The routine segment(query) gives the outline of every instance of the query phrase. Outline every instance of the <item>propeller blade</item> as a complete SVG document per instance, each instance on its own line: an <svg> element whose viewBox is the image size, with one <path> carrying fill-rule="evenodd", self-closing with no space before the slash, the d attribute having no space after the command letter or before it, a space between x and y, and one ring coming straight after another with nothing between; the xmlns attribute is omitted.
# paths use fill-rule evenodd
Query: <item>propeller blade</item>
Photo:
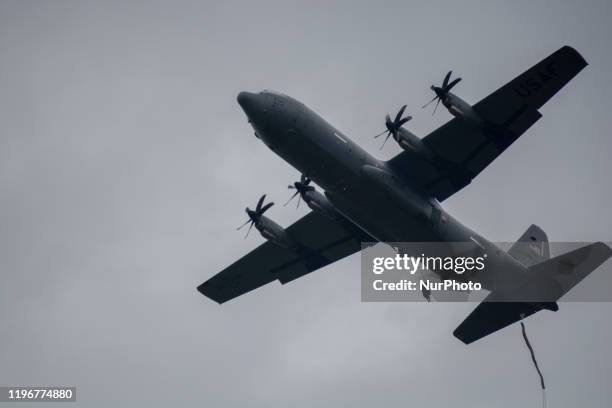
<svg viewBox="0 0 612 408"><path fill-rule="evenodd" d="M258 213L259 217L260 216L264 213L271 207L275 204L272 202L271 202L262 207Z"/></svg>
<svg viewBox="0 0 612 408"><path fill-rule="evenodd" d="M237 231L241 229L245 226L250 222L252 222L252 220L250 219L248 220L243 224L236 229Z"/></svg>
<svg viewBox="0 0 612 408"><path fill-rule="evenodd" d="M426 108L428 106L437 99L438 99L438 98L437 94L435 97L434 95L434 98L424 105L423 104L422 108Z"/></svg>
<svg viewBox="0 0 612 408"><path fill-rule="evenodd" d="M436 114L435 113L439 104L441 100L442 99L438 99L438 100L435 106L434 110L432 114L432 116Z"/></svg>
<svg viewBox="0 0 612 408"><path fill-rule="evenodd" d="M445 92L447 92L451 90L456 84L462 80L463 79L459 77L454 80L445 88Z"/></svg>
<svg viewBox="0 0 612 408"><path fill-rule="evenodd" d="M383 150L382 149L391 135L391 133L390 131L384 141L379 150Z"/></svg>
<svg viewBox="0 0 612 408"><path fill-rule="evenodd" d="M288 185L288 189L296 189L296 187L292 185Z"/></svg>
<svg viewBox="0 0 612 408"><path fill-rule="evenodd" d="M445 89L448 84L448 82L452 73L452 71L449 71L446 75L443 81L442 88Z"/></svg>
<svg viewBox="0 0 612 408"><path fill-rule="evenodd" d="M404 118L397 123L397 128L401 127L404 124L412 119L412 117L410 116L408 116Z"/></svg>
<svg viewBox="0 0 612 408"><path fill-rule="evenodd" d="M261 208L262 205L265 199L266 195L265 193L259 200L256 206L255 212L258 213L260 212Z"/></svg>
<svg viewBox="0 0 612 408"><path fill-rule="evenodd" d="M302 183L306 183L304 182L308 179L307 178L305 174L301 174L300 181Z"/></svg>
<svg viewBox="0 0 612 408"><path fill-rule="evenodd" d="M290 201L294 199L296 195L300 194L299 190L298 192L297 190L291 197L283 206L284 207L289 204Z"/></svg>
<svg viewBox="0 0 612 408"><path fill-rule="evenodd" d="M383 135L388 132L388 130L384 130L384 131L374 136L374 138L377 138Z"/></svg>
<svg viewBox="0 0 612 408"><path fill-rule="evenodd" d="M302 195L301 197L301 193L299 197L298 196L297 206L296 204L296 209L298 209L301 201Z"/></svg>
<svg viewBox="0 0 612 408"><path fill-rule="evenodd" d="M244 239L246 239L248 236L252 228L255 223L256 222L251 222L251 224L248 230L247 231L247 232Z"/></svg>
<svg viewBox="0 0 612 408"><path fill-rule="evenodd" d="M406 109L407 105L403 105L398 112L394 120L394 123L397 123L401 118L405 109Z"/></svg>
<svg viewBox="0 0 612 408"><path fill-rule="evenodd" d="M311 183L312 179L311 179L307 177L306 177L304 182L302 184L306 187Z"/></svg>

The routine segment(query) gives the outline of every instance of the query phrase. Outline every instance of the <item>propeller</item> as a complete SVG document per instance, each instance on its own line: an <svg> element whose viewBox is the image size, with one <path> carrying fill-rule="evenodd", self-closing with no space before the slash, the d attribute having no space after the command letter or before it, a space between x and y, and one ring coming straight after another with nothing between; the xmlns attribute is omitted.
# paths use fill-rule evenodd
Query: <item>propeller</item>
<svg viewBox="0 0 612 408"><path fill-rule="evenodd" d="M446 75L444 79L441 87L431 85L430 89L435 92L435 97L421 108L425 108L433 102L437 100L432 116L434 115L440 102L440 101L444 102L448 96L448 92L458 83L463 79L459 77L455 79L449 83L450 78L453 71L449 71Z"/></svg>
<svg viewBox="0 0 612 408"><path fill-rule="evenodd" d="M284 206L288 205L295 197L299 195L297 204L296 209L298 208L301 200L306 192L311 191L315 189L314 187L309 185L312 180L303 174L302 175L300 181L296 181L293 185L289 185L288 188L296 190L289 200L284 204Z"/></svg>
<svg viewBox="0 0 612 408"><path fill-rule="evenodd" d="M271 207L275 204L272 202L263 205L266 195L265 193L259 200L254 211L247 207L245 210L249 218L244 224L237 228L238 231L250 223L245 239L247 238L253 226L259 221L261 216Z"/></svg>
<svg viewBox="0 0 612 408"><path fill-rule="evenodd" d="M385 123L387 129L373 137L377 138L387 133L386 137L383 143L380 148L382 150L388 139L392 136L397 140L397 134L401 126L413 118L409 115L403 118L402 116L407 105L403 105L398 112L392 122L390 117L387 113Z"/></svg>

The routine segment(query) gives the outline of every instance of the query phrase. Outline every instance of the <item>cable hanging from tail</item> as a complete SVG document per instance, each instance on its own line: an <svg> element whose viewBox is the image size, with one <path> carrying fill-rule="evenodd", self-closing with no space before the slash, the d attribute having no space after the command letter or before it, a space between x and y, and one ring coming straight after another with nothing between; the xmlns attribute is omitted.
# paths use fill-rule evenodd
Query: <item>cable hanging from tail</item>
<svg viewBox="0 0 612 408"><path fill-rule="evenodd" d="M546 408L546 389L543 375L541 371L537 362L533 348L527 336L525 326L521 320L520 324L521 324L522 335L525 342L530 352L532 361L535 367L540 379L540 383L542 391L543 407Z"/></svg>

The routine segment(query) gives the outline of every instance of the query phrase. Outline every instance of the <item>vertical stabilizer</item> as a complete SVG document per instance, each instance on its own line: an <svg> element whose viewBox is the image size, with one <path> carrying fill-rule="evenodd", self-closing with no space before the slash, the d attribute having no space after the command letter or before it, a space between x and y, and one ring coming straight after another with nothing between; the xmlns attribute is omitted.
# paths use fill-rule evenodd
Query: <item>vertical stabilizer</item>
<svg viewBox="0 0 612 408"><path fill-rule="evenodd" d="M550 258L550 252L548 240L546 233L541 228L534 224L532 224L523 234L515 244L511 248L508 252L511 256L527 267L531 266L544 261Z"/></svg>

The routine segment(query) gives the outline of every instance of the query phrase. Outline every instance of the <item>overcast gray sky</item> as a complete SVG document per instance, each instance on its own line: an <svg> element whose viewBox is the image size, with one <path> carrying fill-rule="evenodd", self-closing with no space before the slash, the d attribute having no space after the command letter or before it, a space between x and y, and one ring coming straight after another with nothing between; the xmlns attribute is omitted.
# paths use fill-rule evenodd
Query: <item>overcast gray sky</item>
<svg viewBox="0 0 612 408"><path fill-rule="evenodd" d="M465 78L455 92L473 103L566 43L575 47L591 64L542 109L544 117L465 189L443 204L456 216L491 240L514 241L530 223L538 223L553 241L611 241L612 145L610 106L612 55L610 51L612 4L608 1L484 1L362 2L0 1L0 347L0 385L76 385L79 406L130 406L143 401L149 406L272 407L353 406L502 407L539 406L538 381L517 325L465 347L451 333L475 305L471 304L360 303L359 256L354 256L283 287L275 283L220 307L195 291L196 286L263 241L257 233L246 239L234 230L244 219L244 209L265 192L278 203L289 197L286 187L299 174L256 139L234 97L241 90L276 89L302 100L372 153L386 159L400 151L392 142L381 153L371 136L382 129L384 115L405 103L415 118L408 127L423 136L451 117L442 109L434 116L419 107L432 97L428 85L439 82L449 68ZM526 323L547 381L549 407L608 407L612 399L611 304L566 303L558 313L541 312ZM307 211L275 206L269 215L286 226Z"/></svg>

